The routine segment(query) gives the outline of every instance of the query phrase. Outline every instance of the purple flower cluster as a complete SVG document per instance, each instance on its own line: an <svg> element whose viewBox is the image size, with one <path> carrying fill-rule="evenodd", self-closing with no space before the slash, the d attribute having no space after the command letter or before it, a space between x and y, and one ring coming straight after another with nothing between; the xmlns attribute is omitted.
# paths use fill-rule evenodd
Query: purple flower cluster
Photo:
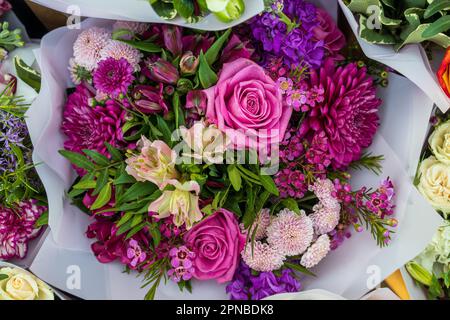
<svg viewBox="0 0 450 320"><path fill-rule="evenodd" d="M175 247L170 250L169 253L171 265L172 268L167 273L170 278L175 282L179 282L182 280L187 281L191 279L193 275L194 270L194 266L193 262L195 257L195 253L191 251L185 246L180 246L179 248Z"/></svg>
<svg viewBox="0 0 450 320"><path fill-rule="evenodd" d="M20 203L14 208L10 208L0 207L0 259L8 259L17 258L21 259L25 257L28 249L28 242L38 236L40 232L41 228L35 228L36 221L47 209L46 207L37 205L37 200L29 200Z"/></svg>
<svg viewBox="0 0 450 320"><path fill-rule="evenodd" d="M272 295L289 292L298 292L301 288L301 284L295 277L293 273L290 269L283 269L280 276L272 272L261 272L256 275L252 273L249 267L244 263L242 261L235 274L232 282L226 287L226 292L230 294L230 300L259 300Z"/></svg>
<svg viewBox="0 0 450 320"><path fill-rule="evenodd" d="M288 197L300 199L303 198L308 189L306 179L304 173L300 170L296 169L296 163L291 163L285 168L279 171L275 176L274 182L277 186L280 193L280 198L288 198Z"/></svg>
<svg viewBox="0 0 450 320"><path fill-rule="evenodd" d="M10 172L14 172L17 166L17 159L12 150L12 146L16 146L21 148L24 154L26 164L31 163L31 156L30 151L24 146L23 142L28 135L28 131L24 120L5 111L0 111L0 173Z"/></svg>
<svg viewBox="0 0 450 320"><path fill-rule="evenodd" d="M253 36L261 45L265 53L269 53L277 57L283 57L285 64L290 67L308 66L314 68L319 68L325 55L324 41L318 41L314 36L314 28L318 26L317 12L316 7L312 4L302 0L283 0L274 4L272 12L265 12L253 18L250 22Z"/></svg>

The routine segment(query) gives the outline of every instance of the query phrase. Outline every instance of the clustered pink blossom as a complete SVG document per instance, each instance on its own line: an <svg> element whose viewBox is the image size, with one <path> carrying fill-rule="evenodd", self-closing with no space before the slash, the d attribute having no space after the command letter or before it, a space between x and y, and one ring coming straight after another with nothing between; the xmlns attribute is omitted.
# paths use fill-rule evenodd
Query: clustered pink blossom
<svg viewBox="0 0 450 320"><path fill-rule="evenodd" d="M324 234L319 237L308 249L303 255L300 261L300 264L307 268L311 268L318 264L328 253L330 250L330 240L328 235Z"/></svg>
<svg viewBox="0 0 450 320"><path fill-rule="evenodd" d="M266 272L274 270L277 270L282 267L285 257L282 253L273 247L266 243L260 241L256 241L252 244L253 243L249 242L241 253L243 261L252 269L258 271L262 272Z"/></svg>
<svg viewBox="0 0 450 320"><path fill-rule="evenodd" d="M275 176L274 181L279 191L281 198L288 198L288 197L300 199L304 197L304 196L307 191L307 184L304 173L300 170L296 169L295 162L293 164L279 171Z"/></svg>
<svg viewBox="0 0 450 320"><path fill-rule="evenodd" d="M124 59L128 61L128 62L132 67L134 71L140 71L140 64L143 54L138 50L123 42L119 41L111 40L100 52L100 61L110 58L114 58L116 60Z"/></svg>
<svg viewBox="0 0 450 320"><path fill-rule="evenodd" d="M0 207L0 259L8 259L17 258L22 259L26 256L28 248L28 242L38 236L42 228L35 228L36 222L39 218L47 209L47 207L38 205L36 200L28 200L18 204L16 207L12 208Z"/></svg>
<svg viewBox="0 0 450 320"><path fill-rule="evenodd" d="M89 71L91 71L95 69L101 57L100 53L103 48L108 44L111 39L111 34L108 30L101 28L96 27L92 27L84 31L79 35L74 43L73 49L74 53L74 61L76 64L85 68Z"/></svg>
<svg viewBox="0 0 450 320"><path fill-rule="evenodd" d="M172 248L169 252L171 266L172 268L168 270L168 275L174 282L187 281L191 279L193 275L194 271L194 263L195 253L191 251L185 246L176 247Z"/></svg>

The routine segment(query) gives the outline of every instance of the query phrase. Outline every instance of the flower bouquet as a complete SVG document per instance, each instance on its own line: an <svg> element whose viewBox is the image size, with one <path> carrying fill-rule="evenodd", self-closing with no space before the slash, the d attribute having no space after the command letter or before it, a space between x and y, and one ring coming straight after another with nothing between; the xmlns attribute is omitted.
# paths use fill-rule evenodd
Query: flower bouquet
<svg viewBox="0 0 450 320"><path fill-rule="evenodd" d="M134 0L98 0L94 1L84 0L31 0L36 3L62 12L72 14L76 16L84 16L138 22L163 23L173 24L203 30L222 30L239 24L259 13L264 10L264 0L152 0L148 1ZM108 11L103 9L108 7Z"/></svg>
<svg viewBox="0 0 450 320"><path fill-rule="evenodd" d="M358 0L338 1L366 55L371 58L387 65L412 81L428 95L438 106L443 112L447 111L450 101L445 84L441 74L436 75L445 49L448 47L450 38L448 28L448 1L388 1L378 0L372 1Z"/></svg>
<svg viewBox="0 0 450 320"><path fill-rule="evenodd" d="M139 273L146 289L145 298L171 296L166 289L171 286L194 294L203 290L205 297L228 295L231 299L259 299L278 293L300 291L314 273L329 283L325 269L327 258L349 257L354 265L360 260L361 266L349 268L348 261L333 264L333 268L345 272L353 270L352 279L364 273L368 259L381 259L379 248L390 244L399 218L403 219L408 203L427 209L406 185L394 191L395 180L403 186L405 170L380 134L372 145L380 124L380 101L371 73L384 74L386 70L367 68L365 62L342 56L346 41L330 14L312 3L300 0L287 0L275 3L264 12L242 25L218 33L202 32L175 26L87 20L80 30L58 29L44 38L40 54L45 89L29 111L29 124L35 139L35 159L47 164L37 168L51 197L49 204L52 233L31 268L37 271L48 253L60 264L61 245L73 254L65 258L64 265L88 264L101 281L117 268ZM405 240L414 238L409 248L395 257L409 256L403 263L417 254L416 242L428 241L435 229L431 218L419 237L408 222L403 230ZM389 173L375 189L361 181L382 171L383 156L365 152L370 145L375 151L386 151ZM130 289L133 276L114 274L115 287L119 281ZM366 171L363 179L350 181L349 169ZM47 119L35 110L51 101ZM356 296L369 290L359 286L347 295ZM71 79L66 100L62 93L67 77ZM339 283L339 290L346 291L348 284ZM106 267L91 263L93 256ZM174 296L190 298L189 294L179 292ZM368 229L368 235L350 235ZM81 255L89 246L92 253ZM52 59L57 50L59 59ZM402 201L394 204L397 195Z"/></svg>
<svg viewBox="0 0 450 320"><path fill-rule="evenodd" d="M36 238L42 230L42 226L46 224L47 211L44 189L34 169L32 158L32 145L25 122L24 115L33 97L35 97L40 84L40 77L19 55L29 56L30 47L22 51L15 48L21 48L25 45L20 28L11 27L15 21L15 17L8 13L7 20L1 22L0 48L1 54L0 84L0 202L0 260L24 259L28 251L29 241ZM0 11L2 15L12 8L7 1L2 1L0 5Z"/></svg>
<svg viewBox="0 0 450 320"><path fill-rule="evenodd" d="M426 148L422 155L421 161L416 175L415 184L421 193L446 220L436 233L431 242L423 252L406 266L409 273L417 282L427 289L429 299L449 299L450 277L450 202L448 196L448 178L450 175L450 160L447 146L449 142L450 122L447 114L443 114L437 110L435 114L431 119L431 129Z"/></svg>

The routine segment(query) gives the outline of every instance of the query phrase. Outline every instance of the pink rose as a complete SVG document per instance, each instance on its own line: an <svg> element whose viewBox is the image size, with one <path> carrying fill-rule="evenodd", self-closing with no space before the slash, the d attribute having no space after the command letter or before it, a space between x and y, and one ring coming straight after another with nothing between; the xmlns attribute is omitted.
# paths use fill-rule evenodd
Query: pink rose
<svg viewBox="0 0 450 320"><path fill-rule="evenodd" d="M206 116L211 122L215 123L220 130L226 133L237 148L250 147L261 147L262 140L271 143L277 143L282 140L292 113L292 108L283 103L282 94L277 85L269 76L265 74L264 69L252 61L244 58L239 58L229 63L225 63L215 86L205 90L208 99L207 104Z"/></svg>
<svg viewBox="0 0 450 320"><path fill-rule="evenodd" d="M318 26L314 28L314 38L319 41L323 39L325 48L327 51L329 56L337 60L341 60L344 58L338 53L343 49L346 44L346 40L344 35L339 29L333 19L326 10L320 9L322 8L317 8L317 18L319 22Z"/></svg>
<svg viewBox="0 0 450 320"><path fill-rule="evenodd" d="M193 276L200 280L216 279L217 283L222 283L231 281L239 262L241 252L245 246L246 238L241 232L235 215L231 212L224 209L220 209L196 225L187 233L184 239L186 244L195 254L194 265L195 269Z"/></svg>

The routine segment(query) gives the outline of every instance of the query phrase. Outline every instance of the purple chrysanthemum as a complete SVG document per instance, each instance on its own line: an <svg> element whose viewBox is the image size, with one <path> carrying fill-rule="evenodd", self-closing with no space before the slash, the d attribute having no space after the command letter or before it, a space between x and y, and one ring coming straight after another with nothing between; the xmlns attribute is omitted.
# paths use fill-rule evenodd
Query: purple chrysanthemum
<svg viewBox="0 0 450 320"><path fill-rule="evenodd" d="M113 58L108 58L99 62L96 71L94 72L93 79L94 84L97 90L114 98L118 97L121 94L126 94L130 85L131 85L135 78L133 75L134 70L132 65L124 58L117 60Z"/></svg>
<svg viewBox="0 0 450 320"><path fill-rule="evenodd" d="M107 100L104 106L99 106L91 107L88 102L92 97L91 92L83 85L79 85L74 93L69 96L65 108L62 125L62 131L66 134L67 140L63 143L66 150L82 153L80 152L85 149L97 151L105 155L108 155L105 141L116 147L121 147L126 146L123 137L122 127L125 123L126 113L115 100Z"/></svg>
<svg viewBox="0 0 450 320"><path fill-rule="evenodd" d="M306 133L320 134L324 131L328 139L328 151L331 157L331 164L334 169L346 169L350 163L360 158L363 149L371 144L379 125L378 108L382 101L376 97L376 90L372 78L368 76L365 68L359 68L354 63L341 67L336 68L333 60L328 59L320 70L311 72L311 86L317 86L322 85L325 91L324 100L313 108L302 123L301 132Z"/></svg>

